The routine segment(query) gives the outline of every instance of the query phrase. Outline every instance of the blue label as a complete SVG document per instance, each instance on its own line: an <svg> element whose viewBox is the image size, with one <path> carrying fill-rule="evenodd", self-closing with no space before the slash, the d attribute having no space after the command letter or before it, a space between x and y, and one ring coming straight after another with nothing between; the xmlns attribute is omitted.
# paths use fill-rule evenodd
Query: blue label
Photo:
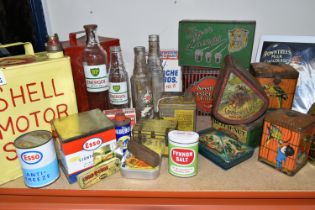
<svg viewBox="0 0 315 210"><path fill-rule="evenodd" d="M121 147L123 151L123 154L127 149L127 145L131 135L131 128L129 123L128 125L120 126L115 126L116 134L116 138L118 147Z"/></svg>
<svg viewBox="0 0 315 210"><path fill-rule="evenodd" d="M35 169L23 169L23 173L25 184L30 187L35 187L33 188L41 187L45 186L55 181L59 176L59 172L58 163L57 159L56 159L44 167L39 168Z"/></svg>

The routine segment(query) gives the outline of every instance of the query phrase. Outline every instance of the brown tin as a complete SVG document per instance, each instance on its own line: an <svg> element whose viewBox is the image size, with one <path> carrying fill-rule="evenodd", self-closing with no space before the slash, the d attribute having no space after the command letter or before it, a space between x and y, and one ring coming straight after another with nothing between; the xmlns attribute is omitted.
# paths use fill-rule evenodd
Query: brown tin
<svg viewBox="0 0 315 210"><path fill-rule="evenodd" d="M214 97L213 114L216 118L222 122L229 124L244 124L252 122L260 117L267 110L268 106L268 98L263 89L260 85L251 74L236 62L232 56L229 55L224 58L225 66L218 77L218 81L214 91Z"/></svg>
<svg viewBox="0 0 315 210"><path fill-rule="evenodd" d="M289 175L293 175L306 164L309 154L312 139L315 133L315 117L291 110L283 109L278 109L278 110L267 113L265 118L263 132L259 154L259 160L272 166L284 173Z"/></svg>
<svg viewBox="0 0 315 210"><path fill-rule="evenodd" d="M269 108L272 109L284 108L285 109L291 109L296 88L297 80L300 73L291 66L287 64L281 64L259 63L251 63L250 73L253 75L263 88L267 95L269 99Z"/></svg>

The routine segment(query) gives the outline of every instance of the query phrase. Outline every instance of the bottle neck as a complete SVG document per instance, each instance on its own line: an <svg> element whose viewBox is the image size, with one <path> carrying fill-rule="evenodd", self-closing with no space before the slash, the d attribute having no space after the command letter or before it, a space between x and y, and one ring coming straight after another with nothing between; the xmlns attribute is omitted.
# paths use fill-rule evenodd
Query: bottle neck
<svg viewBox="0 0 315 210"><path fill-rule="evenodd" d="M157 41L149 41L149 52L148 56L155 56L160 57L160 49L159 42Z"/></svg>
<svg viewBox="0 0 315 210"><path fill-rule="evenodd" d="M99 40L97 35L96 28L86 27L85 29L87 38L86 43L86 44L88 47L96 45L99 45Z"/></svg>
<svg viewBox="0 0 315 210"><path fill-rule="evenodd" d="M147 74L148 70L147 72L147 66L145 58L145 52L143 51L139 51L141 52L135 52L134 67L134 72L132 73L137 74Z"/></svg>
<svg viewBox="0 0 315 210"><path fill-rule="evenodd" d="M160 56L160 52L159 41L149 41L149 47L148 60L148 64L150 71L161 70L162 70L162 65Z"/></svg>
<svg viewBox="0 0 315 210"><path fill-rule="evenodd" d="M110 68L115 70L116 69L121 70L119 69L124 69L123 59L122 56L121 51L114 51L116 52L111 52L110 57Z"/></svg>

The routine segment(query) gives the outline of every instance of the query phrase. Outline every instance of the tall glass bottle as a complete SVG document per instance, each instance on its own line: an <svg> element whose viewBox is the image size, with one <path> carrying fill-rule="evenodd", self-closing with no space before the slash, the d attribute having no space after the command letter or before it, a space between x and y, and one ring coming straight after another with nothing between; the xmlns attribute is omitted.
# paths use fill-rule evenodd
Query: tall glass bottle
<svg viewBox="0 0 315 210"><path fill-rule="evenodd" d="M121 49L119 46L114 46L110 48L110 59L109 80L109 94L110 108L128 108L129 106L129 102L128 79L128 75L125 69L122 56Z"/></svg>
<svg viewBox="0 0 315 210"><path fill-rule="evenodd" d="M159 35L149 35L149 45L148 62L148 66L152 79L152 92L153 98L154 110L155 116L157 116L158 108L158 102L160 98L161 98L164 91L164 87L163 70L160 55Z"/></svg>
<svg viewBox="0 0 315 210"><path fill-rule="evenodd" d="M88 95L89 110L97 108L104 110L109 108L109 87L108 70L107 57L106 53L100 45L99 42L96 30L98 25L92 24L90 25L84 25L85 30L87 39L86 47L84 48L83 57L83 65L86 82L87 89Z"/></svg>
<svg viewBox="0 0 315 210"><path fill-rule="evenodd" d="M145 58L145 47L141 46L139 46L134 48L135 57L134 62L134 66L133 75L131 78L132 95L133 105L135 107L136 111L136 118L137 120L147 118L152 118L153 116L153 104L152 97L151 82L151 78L147 68L147 66Z"/></svg>

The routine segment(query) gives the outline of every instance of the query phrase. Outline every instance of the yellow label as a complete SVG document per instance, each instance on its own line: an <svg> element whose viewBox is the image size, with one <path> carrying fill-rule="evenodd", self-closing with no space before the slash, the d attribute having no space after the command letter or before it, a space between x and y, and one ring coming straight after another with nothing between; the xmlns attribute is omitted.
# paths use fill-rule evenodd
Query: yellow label
<svg viewBox="0 0 315 210"><path fill-rule="evenodd" d="M63 117L72 114L77 113L77 106L69 57L65 57L53 59L48 59L47 57L25 64L8 66L0 69L4 73L7 83L6 85L0 86L0 158L0 164L3 169L0 175L0 184L7 182L22 175L19 163L13 142L19 136L24 133L35 130L47 130L51 131L50 121L55 118ZM16 57L6 57L13 61Z"/></svg>
<svg viewBox="0 0 315 210"><path fill-rule="evenodd" d="M175 110L174 113L174 117L165 117L162 119L169 120L177 120L178 124L178 130L187 131L194 131L195 119L195 111L193 110Z"/></svg>

